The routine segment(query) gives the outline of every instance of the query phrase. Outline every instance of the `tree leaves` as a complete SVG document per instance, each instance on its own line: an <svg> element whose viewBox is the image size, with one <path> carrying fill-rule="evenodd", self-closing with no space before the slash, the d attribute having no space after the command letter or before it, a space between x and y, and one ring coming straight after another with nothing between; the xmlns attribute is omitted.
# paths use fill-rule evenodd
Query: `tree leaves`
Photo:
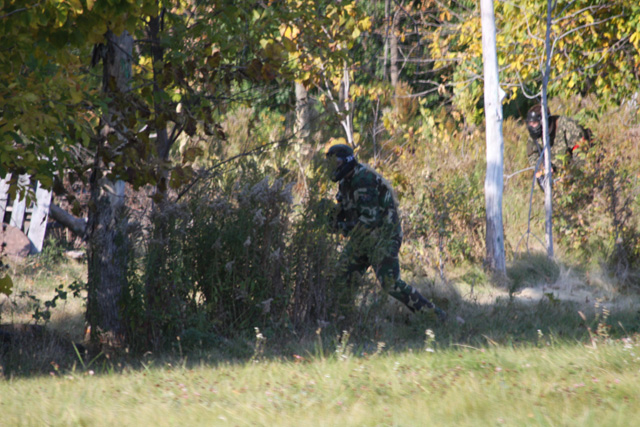
<svg viewBox="0 0 640 427"><path fill-rule="evenodd" d="M604 2L596 0L584 0L579 2L560 3L554 11L551 39L554 52L549 90L551 96L568 96L579 91L583 94L590 91L605 94L613 102L619 102L637 90L637 84L633 84L640 76L640 58L639 51L640 35L636 35L640 21L640 10L626 1ZM506 86L516 87L522 90L532 83L537 89L540 85L546 10L546 2L538 2L531 0L518 0L514 2L496 2L498 55L501 68L501 81ZM462 11L452 2L441 2L438 7L444 30L436 30L430 38L431 55L438 61L435 66L452 67L460 71L452 76L456 81L467 82L478 74L474 61L481 56L478 22L478 10ZM472 92L472 85L466 85L464 92L475 101L465 105L474 107L482 92ZM465 99L459 91L460 100ZM594 76L593 80L584 78Z"/></svg>

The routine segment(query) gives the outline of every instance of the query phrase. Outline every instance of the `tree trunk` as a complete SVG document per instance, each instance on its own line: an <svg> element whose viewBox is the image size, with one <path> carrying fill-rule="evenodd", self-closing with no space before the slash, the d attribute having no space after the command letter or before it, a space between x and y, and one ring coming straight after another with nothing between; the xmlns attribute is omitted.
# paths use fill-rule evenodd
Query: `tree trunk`
<svg viewBox="0 0 640 427"><path fill-rule="evenodd" d="M158 184L155 189L156 197L150 215L149 221L152 225L152 234L149 239L147 270L153 274L147 274L145 282L146 315L146 344L156 349L163 345L163 340L168 328L173 327L172 333L181 333L176 325L169 326L165 324L161 315L168 306L175 303L175 283L167 283L167 278L171 276L170 267L166 262L170 251L168 246L169 226L168 217L161 214L168 201L166 194L167 188L168 170L163 170ZM160 34L163 29L162 25L163 17L161 11L160 15L150 18L146 29L147 37L150 41L154 73L153 78L154 106L157 116L153 121L157 135L156 145L158 156L165 164L169 157L169 153L179 131L173 132L169 137L167 120L161 117L167 117L161 113L167 109L167 105L160 100L165 98L164 93L164 87L161 83L161 74L164 58L164 50Z"/></svg>
<svg viewBox="0 0 640 427"><path fill-rule="evenodd" d="M390 19L389 21L390 6L391 0L384 0L385 6L385 15L384 19L385 25L385 34L383 50L383 80L387 81L386 80L387 74L387 65L389 45Z"/></svg>
<svg viewBox="0 0 640 427"><path fill-rule="evenodd" d="M397 19L398 13L396 12L392 21L389 36L390 69L390 76L391 84L395 92L396 91L399 78L398 57L398 40L396 32Z"/></svg>
<svg viewBox="0 0 640 427"><path fill-rule="evenodd" d="M340 107L336 109L339 114L342 114L341 123L345 131L347 142L352 147L355 145L353 128L353 122L352 118L353 114L351 107L350 96L350 80L348 68L345 61L343 72L343 77L340 89L339 97L339 103Z"/></svg>
<svg viewBox="0 0 640 427"><path fill-rule="evenodd" d="M552 0L547 0L547 25L545 39L545 68L543 71L542 96L541 103L542 110L543 140L543 150L545 174L544 193L545 191L545 242L547 246L547 254L549 258L554 258L553 235L553 225L552 216L553 212L552 193L553 173L551 165L549 130L549 123L547 113L547 91L550 73L551 51L551 46L550 39L552 20L551 14L553 7Z"/></svg>
<svg viewBox="0 0 640 427"><path fill-rule="evenodd" d="M296 120L295 133L298 140L302 142L307 141L310 135L310 130L311 110L307 90L303 84L299 82L295 82L296 108Z"/></svg>
<svg viewBox="0 0 640 427"><path fill-rule="evenodd" d="M88 251L88 286L87 319L92 329L92 339L97 339L100 333L107 335L104 337L116 343L123 343L125 330L121 314L121 302L123 287L126 283L129 251L124 193L125 185L123 181L114 182L107 178L109 165L103 162L111 156L108 138L113 142L113 131L118 130L117 135L126 134L126 127L122 122L120 113L115 106L123 94L127 92L131 73L133 38L125 31L118 37L109 31L105 36L106 44L103 55L103 90L108 98L112 99L112 107L103 122L90 183L91 199L89 206L87 229Z"/></svg>
<svg viewBox="0 0 640 427"><path fill-rule="evenodd" d="M499 82L496 46L496 33L493 0L481 0L481 15L483 56L485 85L484 90L484 103L486 122L486 167L485 192L486 214L486 259L488 267L497 272L506 273L505 263L504 240L502 209L503 185L503 161L504 145L502 131L502 109Z"/></svg>

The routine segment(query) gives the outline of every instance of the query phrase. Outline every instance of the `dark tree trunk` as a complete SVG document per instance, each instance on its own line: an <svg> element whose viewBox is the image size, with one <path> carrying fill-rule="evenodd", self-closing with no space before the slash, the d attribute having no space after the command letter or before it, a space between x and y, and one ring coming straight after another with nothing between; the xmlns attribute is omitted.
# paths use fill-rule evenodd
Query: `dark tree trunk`
<svg viewBox="0 0 640 427"><path fill-rule="evenodd" d="M113 181L108 178L109 165L104 162L113 155L113 144L117 145L123 142L123 137L127 132L118 105L122 105L122 98L127 91L131 74L133 39L125 30L119 37L110 32L105 35L106 45L102 48L103 72L103 90L108 98L113 99L108 116L103 118L90 184L91 198L89 205L87 228L88 254L88 286L87 319L91 327L93 341L100 336L116 344L122 344L125 337L125 329L122 318L121 303L123 290L126 285L126 274L128 265L129 245L127 234L127 220L124 193L125 185L123 181Z"/></svg>

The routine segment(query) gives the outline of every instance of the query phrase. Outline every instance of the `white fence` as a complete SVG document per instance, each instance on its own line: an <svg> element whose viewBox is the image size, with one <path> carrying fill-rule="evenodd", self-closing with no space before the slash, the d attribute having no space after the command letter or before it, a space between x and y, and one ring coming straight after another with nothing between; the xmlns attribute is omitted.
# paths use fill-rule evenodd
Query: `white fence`
<svg viewBox="0 0 640 427"><path fill-rule="evenodd" d="M38 182L35 189L35 202L30 204L30 206L26 206L26 197L23 197L19 200L9 200L9 194L8 194L10 174L4 179L0 180L0 218L4 223L6 217L9 212L11 213L9 224L23 231L27 236L31 243L31 253L39 253L42 249L46 232L46 228L52 196L51 192L42 188ZM29 175L20 175L18 180L20 188L29 187ZM18 192L15 197L19 197Z"/></svg>

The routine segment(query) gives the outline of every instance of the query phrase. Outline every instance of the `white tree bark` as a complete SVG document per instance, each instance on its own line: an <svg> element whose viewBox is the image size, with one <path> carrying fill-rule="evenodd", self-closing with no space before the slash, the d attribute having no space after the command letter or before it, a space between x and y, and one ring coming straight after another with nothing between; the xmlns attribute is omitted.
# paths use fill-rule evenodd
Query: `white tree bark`
<svg viewBox="0 0 640 427"><path fill-rule="evenodd" d="M552 196L553 170L552 172L549 138L549 123L547 113L547 91L550 73L550 65L552 54L550 38L551 34L552 18L551 13L555 3L551 0L547 0L547 25L545 39L545 68L543 71L542 94L541 100L542 112L543 140L543 149L545 178L544 186L545 198L545 242L547 246L547 254L549 258L554 258L553 235L553 228L552 215L553 211Z"/></svg>
<svg viewBox="0 0 640 427"><path fill-rule="evenodd" d="M301 82L295 82L296 106L296 120L295 131L296 137L300 140L305 141L309 138L310 134L311 108L311 104L310 104L307 90Z"/></svg>
<svg viewBox="0 0 640 427"><path fill-rule="evenodd" d="M502 131L502 110L498 71L498 64L496 46L496 33L493 0L480 0L481 9L482 39L484 78L485 82L484 91L484 104L486 123L486 167L485 190L486 222L486 259L488 267L497 272L506 273L504 245L503 219L502 214L503 180L503 167L504 145Z"/></svg>
<svg viewBox="0 0 640 427"><path fill-rule="evenodd" d="M396 29L397 19L398 13L396 12L392 21L390 30L389 39L390 67L390 76L391 84L395 92L397 88L399 78L398 57L398 38L396 34Z"/></svg>
<svg viewBox="0 0 640 427"><path fill-rule="evenodd" d="M327 76L325 68L321 65L322 72L324 75L324 81L325 87L324 92L331 103L340 119L340 123L345 132L347 143L353 147L354 145L353 123L352 119L353 113L351 110L351 105L349 96L350 88L350 80L348 68L346 61L344 62L343 75L340 86L337 100L332 93L332 87ZM318 87L318 89L322 91L322 88Z"/></svg>
<svg viewBox="0 0 640 427"><path fill-rule="evenodd" d="M354 141L353 124L350 97L350 81L348 68L345 61L343 73L343 79L340 92L340 102L342 113L341 124L345 131L347 141L350 146L354 147Z"/></svg>

